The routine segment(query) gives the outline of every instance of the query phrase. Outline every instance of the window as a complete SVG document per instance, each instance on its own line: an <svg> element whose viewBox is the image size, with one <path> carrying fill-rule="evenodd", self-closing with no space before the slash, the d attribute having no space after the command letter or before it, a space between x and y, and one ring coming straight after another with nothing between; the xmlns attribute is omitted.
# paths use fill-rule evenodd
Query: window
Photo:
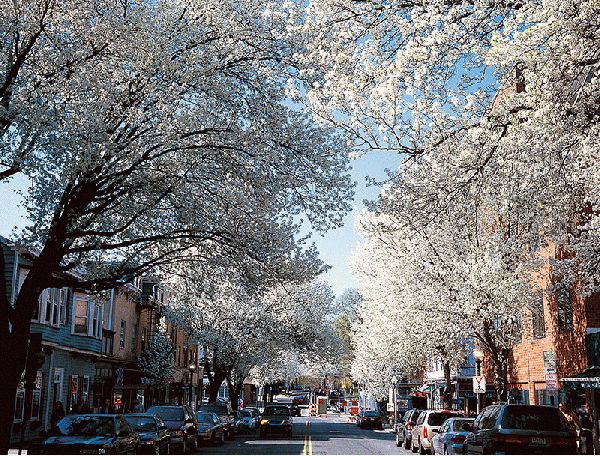
<svg viewBox="0 0 600 456"><path fill-rule="evenodd" d="M121 320L119 342L120 349L124 349L125 347L126 327L126 322L125 320Z"/></svg>
<svg viewBox="0 0 600 456"><path fill-rule="evenodd" d="M15 402L15 408L14 421L16 422L20 422L23 420L24 410L24 394L25 394L24 390L18 390L16 395Z"/></svg>
<svg viewBox="0 0 600 456"><path fill-rule="evenodd" d="M62 325L66 324L67 320L67 303L69 299L69 290L67 289L62 289L61 292L62 294L60 299L59 308L59 316L60 314L59 320L61 325Z"/></svg>
<svg viewBox="0 0 600 456"><path fill-rule="evenodd" d="M52 390L52 403L61 400L62 402L62 385L64 372L64 368L55 368L52 380L53 385Z"/></svg>
<svg viewBox="0 0 600 456"><path fill-rule="evenodd" d="M535 339L540 339L546 336L543 295L541 290L534 299L531 310L532 317L533 337Z"/></svg>
<svg viewBox="0 0 600 456"><path fill-rule="evenodd" d="M75 299L75 316L74 333L79 334L88 335L88 301L83 299Z"/></svg>
<svg viewBox="0 0 600 456"><path fill-rule="evenodd" d="M41 391L39 390L34 390L32 394L32 403L31 416L31 420L39 420L40 416L41 407L40 406Z"/></svg>
<svg viewBox="0 0 600 456"><path fill-rule="evenodd" d="M556 289L557 313L557 324L559 332L570 332L573 327L573 306L571 290L562 284Z"/></svg>
<svg viewBox="0 0 600 456"><path fill-rule="evenodd" d="M114 341L113 334L112 334L107 331L103 331L102 344L102 352L106 354L113 354L113 345Z"/></svg>
<svg viewBox="0 0 600 456"><path fill-rule="evenodd" d="M92 322L92 330L91 334L93 337L100 338L102 337L102 304L95 303L93 307Z"/></svg>

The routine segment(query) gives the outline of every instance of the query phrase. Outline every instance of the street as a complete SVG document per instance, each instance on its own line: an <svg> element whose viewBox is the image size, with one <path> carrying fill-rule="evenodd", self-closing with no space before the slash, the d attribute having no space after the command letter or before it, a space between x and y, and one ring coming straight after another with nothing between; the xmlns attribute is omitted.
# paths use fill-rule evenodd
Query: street
<svg viewBox="0 0 600 456"><path fill-rule="evenodd" d="M336 415L330 414L326 417L294 417L294 435L291 440L284 437L269 437L265 439L259 439L257 433L237 435L235 439L220 446L203 446L199 448L198 454L291 454L297 455L354 454L358 455L369 454L411 454L410 451L395 447L394 435L388 429L382 430L360 429L354 424L347 421L347 415Z"/></svg>

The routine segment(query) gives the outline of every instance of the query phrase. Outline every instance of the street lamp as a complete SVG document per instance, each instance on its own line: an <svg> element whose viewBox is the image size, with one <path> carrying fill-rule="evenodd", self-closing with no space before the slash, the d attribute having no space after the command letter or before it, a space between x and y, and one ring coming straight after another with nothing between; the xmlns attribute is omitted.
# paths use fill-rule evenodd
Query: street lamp
<svg viewBox="0 0 600 456"><path fill-rule="evenodd" d="M477 349L474 349L473 353L474 359L475 357L476 369L476 376L481 376L482 374L481 373L482 361L484 358L484 354L481 350ZM477 397L476 395L477 401L477 413L478 415L481 411L482 402L481 397L481 393L477 392Z"/></svg>
<svg viewBox="0 0 600 456"><path fill-rule="evenodd" d="M191 406L192 404L193 384L193 376L194 372L196 369L196 365L192 362L189 366L190 375L189 382L189 396L188 405Z"/></svg>
<svg viewBox="0 0 600 456"><path fill-rule="evenodd" d="M398 380L396 375L394 375L391 380L393 385L393 429L395 432L397 421L397 397L396 399L397 386Z"/></svg>

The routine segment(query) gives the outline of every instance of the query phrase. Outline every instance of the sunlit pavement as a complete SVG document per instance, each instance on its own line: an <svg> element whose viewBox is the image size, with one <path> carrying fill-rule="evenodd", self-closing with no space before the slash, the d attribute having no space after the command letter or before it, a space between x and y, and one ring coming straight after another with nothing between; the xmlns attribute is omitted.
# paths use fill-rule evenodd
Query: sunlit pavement
<svg viewBox="0 0 600 456"><path fill-rule="evenodd" d="M259 439L257 433L239 435L233 440L217 446L203 446L199 448L198 454L289 454L305 456L335 454L413 454L408 450L396 447L394 435L388 430L359 429L354 423L349 423L347 415L334 415L330 414L325 417L294 417L294 434L292 440L285 437L269 437L265 439Z"/></svg>

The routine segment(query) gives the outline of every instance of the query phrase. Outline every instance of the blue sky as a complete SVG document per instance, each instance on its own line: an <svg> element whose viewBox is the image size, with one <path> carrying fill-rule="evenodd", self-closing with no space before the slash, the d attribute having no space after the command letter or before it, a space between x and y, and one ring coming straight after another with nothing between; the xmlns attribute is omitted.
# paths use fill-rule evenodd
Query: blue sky
<svg viewBox="0 0 600 456"><path fill-rule="evenodd" d="M400 161L399 155L388 152L368 152L352 162L352 177L357 183L356 192L353 204L353 211L344 218L344 225L337 229L329 231L323 236L314 233L312 241L318 246L323 261L331 267L324 277L331 285L336 295L340 295L346 288L356 287L357 283L348 266L348 261L354 249L360 241L360 237L355 230L355 221L357 216L364 207L363 200L374 200L379 193L380 187L366 185L365 177L369 176L378 180L382 180L386 178L385 168L396 169ZM28 181L22 177L16 177L7 184L0 185L0 235L10 238L15 228L21 228L26 224L25 211L20 205L21 199L16 192L19 189L25 189Z"/></svg>
<svg viewBox="0 0 600 456"><path fill-rule="evenodd" d="M361 239L355 229L356 218L364 208L363 200L375 200L380 190L379 186L366 186L365 176L371 177L380 181L386 179L385 169L397 169L400 163L400 156L391 152L368 152L361 157L353 161L352 177L357 182L357 186L353 206L353 211L344 218L344 225L340 228L330 231L323 236L314 235L313 240L321 253L321 257L331 268L324 277L331 285L335 293L339 296L345 289L357 286L357 282L349 269L348 264L351 254Z"/></svg>

